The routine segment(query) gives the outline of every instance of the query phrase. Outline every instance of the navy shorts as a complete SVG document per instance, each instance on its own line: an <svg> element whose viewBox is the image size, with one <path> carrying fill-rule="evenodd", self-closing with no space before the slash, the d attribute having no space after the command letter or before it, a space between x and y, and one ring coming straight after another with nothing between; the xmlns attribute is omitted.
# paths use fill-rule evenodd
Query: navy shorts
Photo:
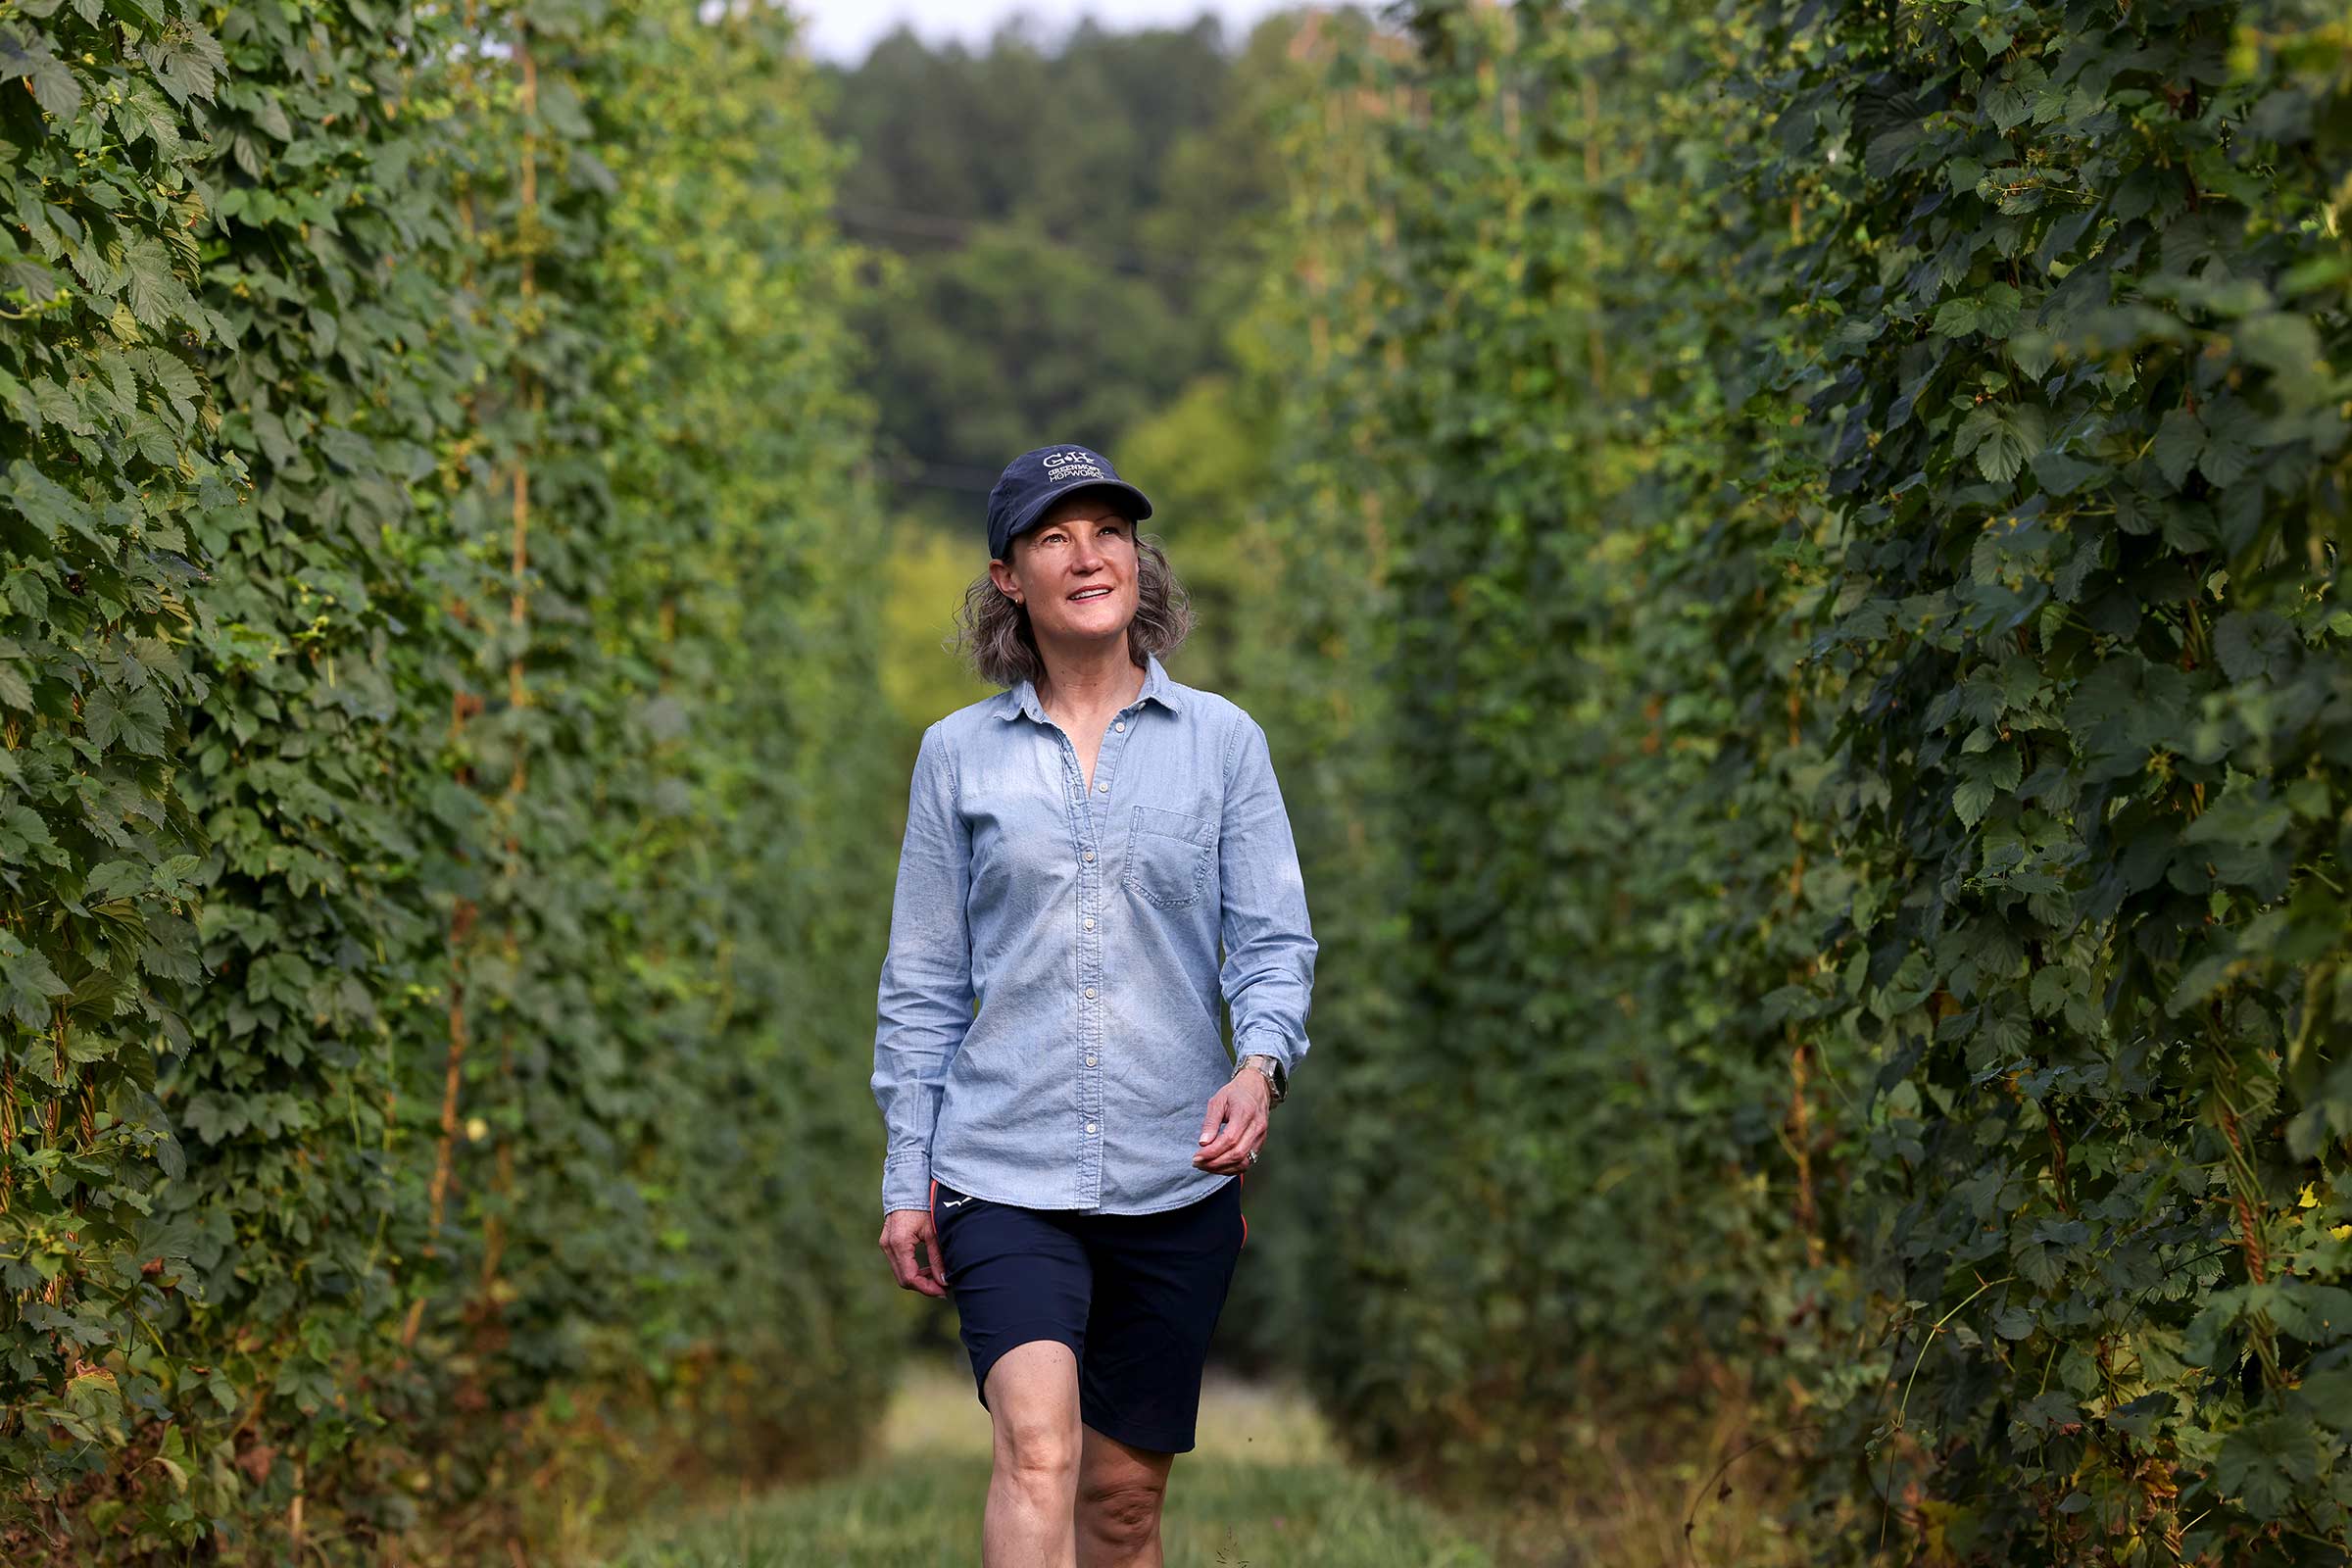
<svg viewBox="0 0 2352 1568"><path fill-rule="evenodd" d="M1247 1233L1238 1175L1204 1198L1178 1208L1141 1215L1028 1208L966 1195L932 1179L930 1205L937 1243L981 1403L987 1406L986 1380L997 1359L1016 1345L1040 1339L1067 1344L1078 1361L1081 1421L1096 1430L1139 1448L1175 1452L1193 1449L1202 1375L1211 1335L1232 1282Z"/></svg>

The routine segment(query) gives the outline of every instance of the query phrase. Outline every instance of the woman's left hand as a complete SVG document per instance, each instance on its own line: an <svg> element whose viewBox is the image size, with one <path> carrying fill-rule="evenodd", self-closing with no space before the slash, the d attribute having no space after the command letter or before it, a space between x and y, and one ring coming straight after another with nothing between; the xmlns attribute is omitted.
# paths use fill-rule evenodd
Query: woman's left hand
<svg viewBox="0 0 2352 1568"><path fill-rule="evenodd" d="M1262 1075L1254 1070L1240 1072L1211 1098L1205 1112L1200 1139L1202 1146L1192 1158L1198 1167L1222 1173L1241 1173L1250 1167L1250 1156L1264 1145L1269 1126L1271 1092Z"/></svg>

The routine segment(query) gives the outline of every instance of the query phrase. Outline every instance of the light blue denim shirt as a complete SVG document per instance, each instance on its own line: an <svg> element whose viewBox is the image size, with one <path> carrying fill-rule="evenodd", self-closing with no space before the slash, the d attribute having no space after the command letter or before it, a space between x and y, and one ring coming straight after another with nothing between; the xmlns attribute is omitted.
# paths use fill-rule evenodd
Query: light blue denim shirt
<svg viewBox="0 0 2352 1568"><path fill-rule="evenodd" d="M1291 1072L1303 1055L1315 951L1295 843L1261 725L1228 698L1171 681L1152 656L1140 694L1104 729L1090 791L1071 738L1043 711L1031 681L948 714L925 729L914 766L878 1004L872 1088L885 1122L883 1209L927 1208L930 1183L1022 1207L1146 1214L1197 1201L1235 1178L1192 1164L1208 1102L1234 1071L1220 1033L1220 1002L1232 1007L1236 1053L1272 1054Z"/></svg>

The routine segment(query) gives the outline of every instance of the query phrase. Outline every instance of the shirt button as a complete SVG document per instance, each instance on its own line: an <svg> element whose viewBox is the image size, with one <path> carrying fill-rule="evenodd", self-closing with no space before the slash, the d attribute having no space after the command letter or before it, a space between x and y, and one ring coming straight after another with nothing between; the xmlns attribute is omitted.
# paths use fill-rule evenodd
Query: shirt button
<svg viewBox="0 0 2352 1568"><path fill-rule="evenodd" d="M1107 793L1108 787L1107 782L1098 783L1097 790L1098 793Z"/></svg>
<svg viewBox="0 0 2352 1568"><path fill-rule="evenodd" d="M1124 720L1119 720L1114 723L1114 729L1123 733L1125 726Z"/></svg>
<svg viewBox="0 0 2352 1568"><path fill-rule="evenodd" d="M1097 1058L1094 1054L1089 1054L1085 1058L1086 1064L1091 1066L1096 1064Z"/></svg>
<svg viewBox="0 0 2352 1568"><path fill-rule="evenodd" d="M1095 987L1090 986L1085 988L1084 995L1088 998L1093 998L1098 994Z"/></svg>
<svg viewBox="0 0 2352 1568"><path fill-rule="evenodd" d="M1086 917L1083 922L1086 929L1093 929L1097 923L1093 917Z"/></svg>
<svg viewBox="0 0 2352 1568"><path fill-rule="evenodd" d="M1093 851L1089 850L1084 852L1083 858L1087 861L1092 861L1096 858Z"/></svg>
<svg viewBox="0 0 2352 1568"><path fill-rule="evenodd" d="M1087 1125L1087 1130L1090 1135L1098 1132L1098 1124L1090 1121Z"/></svg>

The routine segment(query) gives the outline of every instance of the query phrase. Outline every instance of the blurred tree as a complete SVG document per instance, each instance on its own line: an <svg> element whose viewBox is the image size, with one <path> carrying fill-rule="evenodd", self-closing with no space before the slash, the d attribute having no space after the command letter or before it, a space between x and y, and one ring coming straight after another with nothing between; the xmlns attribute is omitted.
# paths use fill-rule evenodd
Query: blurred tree
<svg viewBox="0 0 2352 1568"><path fill-rule="evenodd" d="M862 314L886 427L911 457L984 470L968 481L982 491L1009 457L1048 440L1072 440L1111 451L1123 430L1173 396L1202 353L1201 334L1178 318L1164 295L1149 281L1112 272L1086 255L1015 226L982 225L960 249L929 257L901 270L886 300ZM976 533L979 495L958 511Z"/></svg>
<svg viewBox="0 0 2352 1568"><path fill-rule="evenodd" d="M1262 22L1238 53L1229 53L1221 23L1206 14L1186 27L1113 31L1086 21L1049 49L1023 18L1000 27L984 51L927 45L905 27L888 34L856 69L832 68L828 130L858 158L840 192L842 224L891 255L857 324L864 350L861 384L880 412L882 456L895 519L971 536L991 481L1010 455L1052 439L1081 440L1127 464L1120 443L1198 380L1233 369L1229 324L1243 313L1282 175L1261 122L1295 19Z"/></svg>

